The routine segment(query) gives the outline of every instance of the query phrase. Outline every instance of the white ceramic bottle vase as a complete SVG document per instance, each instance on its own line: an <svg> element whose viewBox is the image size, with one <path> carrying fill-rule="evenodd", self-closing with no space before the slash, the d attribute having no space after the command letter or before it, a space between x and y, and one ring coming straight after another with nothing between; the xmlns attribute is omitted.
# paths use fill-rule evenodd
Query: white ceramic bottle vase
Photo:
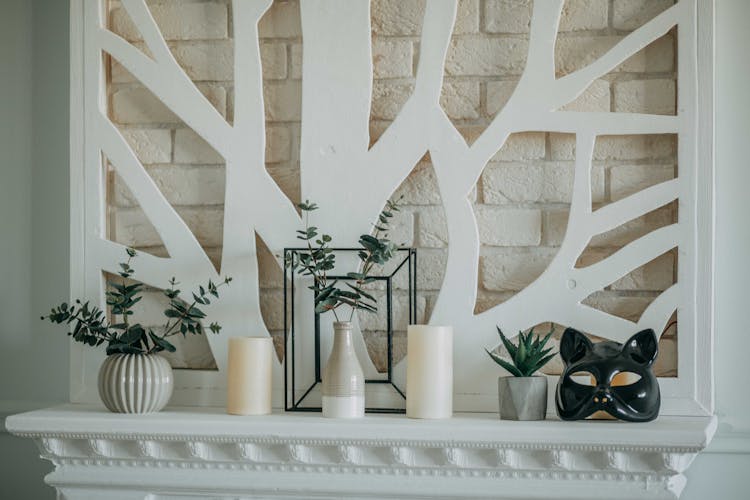
<svg viewBox="0 0 750 500"><path fill-rule="evenodd" d="M365 402L365 381L363 372L355 352L352 335L352 322L335 322L333 346L330 356L322 374L322 411L324 417L333 418L356 418L364 416Z"/></svg>
<svg viewBox="0 0 750 500"><path fill-rule="evenodd" d="M173 391L173 372L168 360L157 354L116 354L107 356L100 369L98 379L99 394L104 404L110 411L118 413L147 413L158 412L168 403Z"/></svg>

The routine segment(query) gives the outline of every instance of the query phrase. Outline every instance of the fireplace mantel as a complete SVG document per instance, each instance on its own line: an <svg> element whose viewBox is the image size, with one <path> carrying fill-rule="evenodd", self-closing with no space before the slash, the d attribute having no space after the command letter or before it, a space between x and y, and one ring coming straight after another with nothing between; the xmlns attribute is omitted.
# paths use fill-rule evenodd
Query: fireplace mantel
<svg viewBox="0 0 750 500"><path fill-rule="evenodd" d="M67 405L10 416L5 423L12 434L35 439L43 457L56 466L45 480L68 499L292 498L430 498L585 499L678 498L685 483L684 471L710 440L716 428L716 417L665 417L644 425L610 421L566 422L551 420L540 422L499 421L492 414L461 414L444 421L411 420L401 416L371 416L357 420L333 420L310 414L284 413L258 417L233 417L216 408L172 408L157 414L138 416L109 413L95 406Z"/></svg>

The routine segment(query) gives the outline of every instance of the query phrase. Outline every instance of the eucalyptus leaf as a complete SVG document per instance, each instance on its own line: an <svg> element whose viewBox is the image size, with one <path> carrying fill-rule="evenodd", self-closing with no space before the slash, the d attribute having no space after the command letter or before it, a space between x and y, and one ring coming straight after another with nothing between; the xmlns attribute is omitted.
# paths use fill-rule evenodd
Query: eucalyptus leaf
<svg viewBox="0 0 750 500"><path fill-rule="evenodd" d="M152 332L149 332L149 335L154 344L160 348L169 352L175 352L177 348L165 339L156 335Z"/></svg>

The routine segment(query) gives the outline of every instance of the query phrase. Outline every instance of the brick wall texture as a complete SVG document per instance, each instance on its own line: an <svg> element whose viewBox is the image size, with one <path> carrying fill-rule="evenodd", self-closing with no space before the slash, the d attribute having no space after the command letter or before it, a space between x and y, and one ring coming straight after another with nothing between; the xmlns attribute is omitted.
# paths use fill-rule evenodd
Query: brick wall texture
<svg viewBox="0 0 750 500"><path fill-rule="evenodd" d="M564 236L573 182L574 136L553 133L533 132L514 134L488 164L472 195L482 242L477 312L504 301L533 281L552 259ZM109 62L109 113L159 187L191 228L217 264L221 245L224 184L224 160L116 62ZM447 57L441 104L468 142L474 140L506 102L525 65L532 0L459 0L457 21ZM276 0L260 22L267 128L267 169L291 200L299 201L299 154L303 43L298 0ZM233 32L230 0L160 0L147 2L176 59L215 108L231 122L233 106ZM424 0L373 0L371 9L374 76L370 130L374 142L399 111L411 91L417 66ZM671 32L649 45L590 86L567 110L674 114L676 109L676 32ZM558 77L589 64L630 32L672 4L672 0L566 0L554 53ZM403 197L404 208L394 231L394 241L419 248L419 319L427 319L441 283L449 243L437 183L427 154L395 194ZM596 208L676 175L676 137L671 135L600 136L596 143L592 175L593 204ZM677 253L672 250L585 300L589 305L634 321L655 296L675 281ZM121 180L112 173L109 185L109 232L112 239L155 253L164 253L158 236ZM677 220L677 205L672 203L592 240L579 265L597 262L636 237ZM278 338L283 328L281 273L262 243L259 256L263 312L268 327ZM195 338L172 360L176 367L210 367L213 361L205 340ZM110 28L145 51L138 31L116 0L110 6ZM676 326L663 335L657 372L665 377L676 375ZM384 365L384 336L377 320L369 317L367 342L377 366ZM158 319L161 308L156 291L140 310L144 317ZM404 356L403 318L396 341L396 357ZM397 306L403 312L405 294L398 291ZM562 365L555 360L546 371L556 373Z"/></svg>

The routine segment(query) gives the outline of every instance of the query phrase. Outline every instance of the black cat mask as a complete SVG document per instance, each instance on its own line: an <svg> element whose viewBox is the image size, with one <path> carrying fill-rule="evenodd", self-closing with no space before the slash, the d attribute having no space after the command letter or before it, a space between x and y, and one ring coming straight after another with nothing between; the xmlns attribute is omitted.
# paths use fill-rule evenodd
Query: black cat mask
<svg viewBox="0 0 750 500"><path fill-rule="evenodd" d="M624 344L612 341L604 341L593 344L583 333L568 327L562 337L560 345L560 355L565 364L565 369L559 380L556 393L556 405L558 414L562 420L582 420L598 411L603 411L618 419L635 422L646 422L657 418L660 406L660 394L658 382L651 368L658 354L658 343L654 330L648 329L635 334ZM631 372L641 378L628 385L612 385L612 381L617 374ZM571 376L582 373L590 374L590 385L580 383Z"/></svg>

